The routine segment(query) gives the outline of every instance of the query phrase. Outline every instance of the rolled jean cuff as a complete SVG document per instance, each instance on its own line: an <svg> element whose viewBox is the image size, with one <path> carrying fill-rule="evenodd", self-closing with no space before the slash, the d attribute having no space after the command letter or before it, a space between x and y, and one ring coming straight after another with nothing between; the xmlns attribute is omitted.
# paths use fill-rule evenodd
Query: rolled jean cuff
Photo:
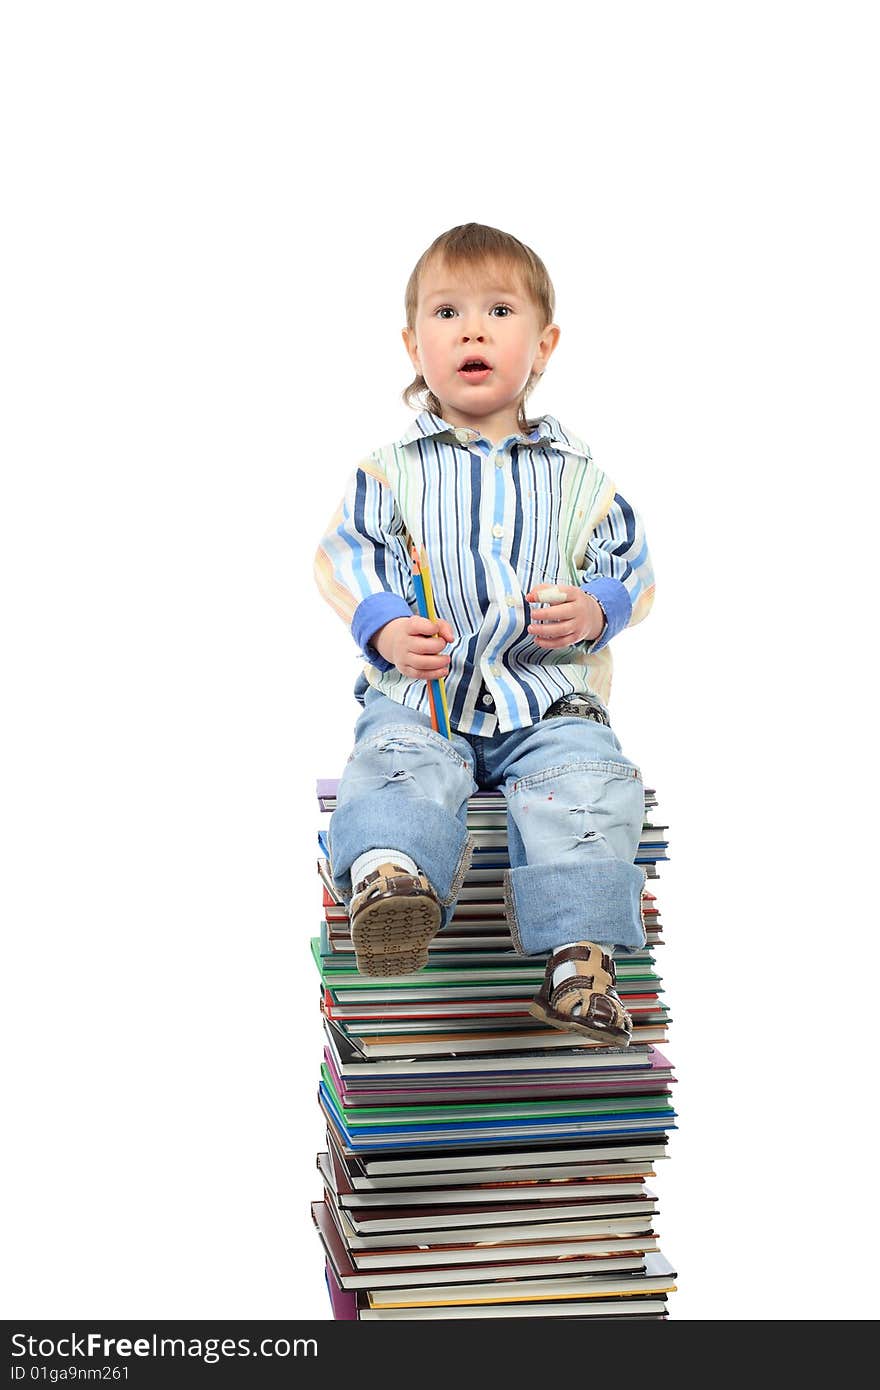
<svg viewBox="0 0 880 1390"><path fill-rule="evenodd" d="M505 874L505 899L508 921L515 949L522 955L541 954L567 943L583 940L615 948L622 954L641 950L646 942L641 895L645 880L645 870L624 860L604 859L565 865L527 865L510 869Z"/></svg>
<svg viewBox="0 0 880 1390"><path fill-rule="evenodd" d="M425 875L444 906L452 904L457 896L470 863L474 844L461 822L442 807L427 798L408 796L398 804L398 812L391 829L388 798L384 792L361 796L336 808L331 819L329 833L331 874L335 885L346 904L352 896L351 865L358 856L373 848L392 848L407 854Z"/></svg>

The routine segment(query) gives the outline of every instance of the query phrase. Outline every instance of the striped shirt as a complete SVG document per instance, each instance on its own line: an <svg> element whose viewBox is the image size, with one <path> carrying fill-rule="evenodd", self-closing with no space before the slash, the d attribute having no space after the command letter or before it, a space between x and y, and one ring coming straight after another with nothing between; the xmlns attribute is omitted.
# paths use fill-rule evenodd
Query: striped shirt
<svg viewBox="0 0 880 1390"><path fill-rule="evenodd" d="M451 662L445 685L452 728L482 737L531 725L562 695L590 693L607 705L612 675L611 637L646 616L654 597L653 573L641 519L592 459L588 447L547 414L529 435L511 435L496 446L474 429L459 428L424 409L401 439L373 451L354 471L316 555L315 574L321 593L348 625L365 658L364 680L395 701L429 712L426 682L402 675L370 645L370 638L388 621L418 612L410 565L410 544L426 548L437 615L450 623L456 639L446 650ZM600 637L555 650L540 649L527 630L530 608L523 596L544 582L577 585L594 595L607 614Z"/></svg>

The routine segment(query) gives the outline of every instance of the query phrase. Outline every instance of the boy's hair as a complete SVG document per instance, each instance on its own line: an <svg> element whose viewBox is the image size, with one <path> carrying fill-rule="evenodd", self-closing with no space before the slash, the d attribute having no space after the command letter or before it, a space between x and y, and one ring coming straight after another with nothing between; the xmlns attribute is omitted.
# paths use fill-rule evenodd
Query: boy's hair
<svg viewBox="0 0 880 1390"><path fill-rule="evenodd" d="M512 235L493 227L471 222L451 228L436 238L419 259L410 275L405 294L406 324L412 331L415 327L420 275L430 260L437 258L453 269L483 266L490 262L517 274L525 291L537 308L543 327L553 321L555 310L555 292L546 267L534 251ZM442 418L442 405L428 388L423 376L418 374L401 395L405 403L415 409L426 408ZM521 433L529 433L539 423L526 418L524 405L541 374L531 373L518 403L517 423ZM424 400L419 396L422 391L426 392Z"/></svg>

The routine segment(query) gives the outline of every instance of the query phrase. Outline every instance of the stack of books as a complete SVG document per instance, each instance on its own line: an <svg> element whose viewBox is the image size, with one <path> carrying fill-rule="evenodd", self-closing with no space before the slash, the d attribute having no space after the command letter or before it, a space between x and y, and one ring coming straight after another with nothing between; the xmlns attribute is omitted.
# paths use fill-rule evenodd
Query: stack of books
<svg viewBox="0 0 880 1390"><path fill-rule="evenodd" d="M580 1035L546 1027L526 1011L543 978L546 956L522 957L514 952L503 907L503 872L508 867L505 802L499 792L478 792L468 802L468 828L477 846L452 919L430 945L428 967L414 976L387 978L358 975L346 908L334 891L327 860L326 828L319 833L324 918L311 947L320 976L325 1047L318 1098L327 1127L327 1150L317 1156L325 1194L311 1209L324 1248L326 1278L334 1318L367 1320L511 1317L665 1317L676 1274L657 1244L654 1180L674 1125L672 1066L661 1050L670 1020L654 958L663 938L656 897L646 886L643 902L647 941L644 951L616 957L617 990L633 1021L633 1039L628 1049L603 1048ZM647 790L645 823L637 860L652 886L667 852L666 827L652 822L657 795ZM335 809L336 781L318 782L318 805L325 814Z"/></svg>

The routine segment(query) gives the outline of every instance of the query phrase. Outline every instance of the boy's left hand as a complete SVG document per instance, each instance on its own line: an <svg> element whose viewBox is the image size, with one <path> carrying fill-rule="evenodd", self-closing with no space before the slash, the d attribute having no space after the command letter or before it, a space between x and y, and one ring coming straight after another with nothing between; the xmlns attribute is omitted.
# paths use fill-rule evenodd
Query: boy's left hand
<svg viewBox="0 0 880 1390"><path fill-rule="evenodd" d="M566 594L566 601L540 608L533 608L528 630L539 647L546 649L556 649L572 645L583 640L592 641L601 634L605 624L605 615L600 605L594 598L578 587L558 583L555 587ZM525 599L530 604L535 605L541 603L541 589L537 588L526 594Z"/></svg>

